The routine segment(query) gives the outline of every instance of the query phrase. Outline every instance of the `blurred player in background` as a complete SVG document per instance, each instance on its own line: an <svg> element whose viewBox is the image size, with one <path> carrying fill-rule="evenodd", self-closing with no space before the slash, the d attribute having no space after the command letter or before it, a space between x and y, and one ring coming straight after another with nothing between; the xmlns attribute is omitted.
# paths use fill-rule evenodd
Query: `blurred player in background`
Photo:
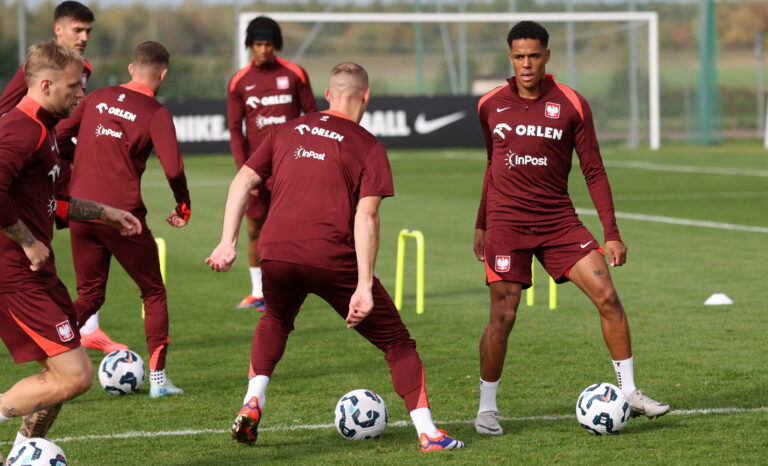
<svg viewBox="0 0 768 466"><path fill-rule="evenodd" d="M58 5L54 12L54 30L56 43L73 49L83 55L88 43L94 21L94 15L88 7L76 1L65 1ZM98 313L92 316L81 328L81 342L83 346L108 353L120 349L127 349L126 345L114 342L99 326ZM0 99L0 115L6 113L18 104L27 91L27 87L24 78L23 66L21 66L6 87ZM60 190L67 193L71 170L71 162L62 161L59 179ZM92 67L85 59L81 79L82 92L86 92L88 80L92 72ZM57 217L57 227L62 228L66 226L66 222Z"/></svg>
<svg viewBox="0 0 768 466"><path fill-rule="evenodd" d="M303 113L317 112L317 107L306 71L298 65L277 57L276 52L282 50L283 42L280 26L270 18L261 15L249 23L246 33L245 46L252 51L253 61L233 75L228 86L227 110L231 149L238 171L261 142L270 128L298 117ZM270 204L270 187L261 186L252 191L246 211L250 273L252 288L251 294L242 299L236 308L256 308L260 311L264 311L264 305L258 241ZM245 121L245 135L243 135L243 121Z"/></svg>
<svg viewBox="0 0 768 466"><path fill-rule="evenodd" d="M80 323L99 310L104 302L110 261L113 255L139 287L146 314L145 329L149 349L150 383L150 396L154 398L182 394L183 390L174 386L165 374L165 360L169 341L166 291L161 274L156 242L146 223L147 210L142 200L140 182L151 149L156 152L174 195L176 206L165 220L174 227L185 227L191 215L189 192L172 116L155 98L168 72L169 55L165 47L156 42L143 42L136 47L129 69L131 81L125 84L100 89L88 95L75 109L71 117L59 125L58 141L63 157L75 160L71 186L71 195L88 197L129 210L142 221L143 233L126 241L98 222L71 222L70 228L78 296L74 304ZM72 137L78 138L76 148L72 142Z"/></svg>
<svg viewBox="0 0 768 466"><path fill-rule="evenodd" d="M632 416L643 415L653 418L667 413L670 406L652 400L636 389L628 321L612 280L603 254L607 254L611 267L625 264L627 249L621 239L616 223L610 187L600 154L589 105L583 97L544 72L550 57L547 30L533 21L524 21L514 26L508 34L509 56L515 72L508 84L494 89L480 99L478 110L487 149L488 162L476 225L474 251L478 260L485 262L490 294L490 320L480 342L481 394L475 430L485 434L502 434L496 402L496 392L502 372L509 336L514 324L522 290L531 286L531 267L534 254L557 283L572 281L594 302L600 314L603 337L612 357L618 383L630 404ZM605 250L578 219L566 187L574 149L604 230Z"/></svg>
<svg viewBox="0 0 768 466"><path fill-rule="evenodd" d="M27 55L24 68L28 91L18 104L0 119L0 246L0 335L16 363L36 361L43 366L43 371L19 381L0 396L0 423L13 417L24 416L17 443L32 437L44 437L58 414L62 403L87 391L92 382L92 364L80 343L76 314L67 290L57 275L51 245L55 214L70 220L98 220L116 230L116 236L141 233L141 222L130 213L96 202L73 198L58 193L57 179L60 173L59 157L54 128L59 119L68 116L83 93L81 82L83 58L71 48L49 42L33 46Z"/></svg>
<svg viewBox="0 0 768 466"><path fill-rule="evenodd" d="M331 110L306 115L271 131L239 171L230 187L225 212L222 240L206 261L216 271L227 271L235 259L238 233L250 190L272 178L272 204L259 245L264 267L264 288L267 308L254 333L248 387L242 408L232 428L232 436L240 443L253 444L257 439L267 385L275 367L283 355L294 321L307 294L314 293L329 303L348 325L384 352L389 365L395 391L402 397L418 432L422 451L462 448L464 444L436 428L432 420L426 392L423 367L415 345L386 291L373 272L379 243L379 206L382 198L394 195L391 170L384 145L359 125L369 99L368 74L360 65L344 62L333 69L325 95Z"/></svg>

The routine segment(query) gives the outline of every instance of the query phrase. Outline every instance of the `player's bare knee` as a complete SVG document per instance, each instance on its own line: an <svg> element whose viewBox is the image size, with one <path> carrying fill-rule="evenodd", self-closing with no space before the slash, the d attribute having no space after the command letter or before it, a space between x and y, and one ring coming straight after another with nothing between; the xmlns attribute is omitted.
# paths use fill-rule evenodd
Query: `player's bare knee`
<svg viewBox="0 0 768 466"><path fill-rule="evenodd" d="M624 310L615 289L608 289L593 298L596 305L601 314L607 317L624 316Z"/></svg>

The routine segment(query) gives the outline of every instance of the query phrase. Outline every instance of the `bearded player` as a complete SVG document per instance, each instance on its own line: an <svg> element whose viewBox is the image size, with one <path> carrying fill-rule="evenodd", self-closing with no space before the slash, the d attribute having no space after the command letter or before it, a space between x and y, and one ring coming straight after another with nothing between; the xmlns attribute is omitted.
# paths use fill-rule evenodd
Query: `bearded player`
<svg viewBox="0 0 768 466"><path fill-rule="evenodd" d="M496 402L496 394L507 349L507 341L514 324L522 290L531 287L531 265L534 254L557 283L571 281L587 295L599 311L603 337L611 355L618 382L631 407L631 414L653 418L668 413L669 405L652 400L636 388L628 320L612 282L605 254L611 267L624 265L627 249L622 240L616 223L611 192L598 147L590 107L582 96L544 72L550 57L547 32L539 23L524 21L512 27L508 35L509 56L516 75L505 85L494 89L480 99L478 111L487 150L488 162L476 224L474 251L478 260L486 262L486 278L490 291L490 319L480 342L480 402L475 424L476 432L486 434L502 434ZM566 187L574 149L604 230L604 249L578 219Z"/></svg>

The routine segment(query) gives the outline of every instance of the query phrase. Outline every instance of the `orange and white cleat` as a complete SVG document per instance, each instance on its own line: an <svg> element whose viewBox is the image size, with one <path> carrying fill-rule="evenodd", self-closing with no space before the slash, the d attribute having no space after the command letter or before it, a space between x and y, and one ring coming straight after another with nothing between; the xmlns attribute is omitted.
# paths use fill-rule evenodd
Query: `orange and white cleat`
<svg viewBox="0 0 768 466"><path fill-rule="evenodd" d="M426 452L442 450L447 450L458 449L464 447L464 442L458 440L451 437L443 429L438 429L438 431L441 435L435 438L431 438L427 434L423 433L419 436L420 442L420 448L422 452Z"/></svg>
<svg viewBox="0 0 768 466"><path fill-rule="evenodd" d="M81 334L81 343L84 347L104 352L106 354L119 350L124 350L128 349L128 346L115 342L99 327L92 332L85 334Z"/></svg>
<svg viewBox="0 0 768 466"><path fill-rule="evenodd" d="M231 437L240 444L254 445L258 437L258 426L260 422L262 413L262 409L259 402L258 397L254 396L247 403L243 405L234 422L230 430Z"/></svg>
<svg viewBox="0 0 768 466"><path fill-rule="evenodd" d="M247 295L235 308L240 309L257 308L255 309L260 312L264 312L266 308L264 299L255 297L251 295Z"/></svg>

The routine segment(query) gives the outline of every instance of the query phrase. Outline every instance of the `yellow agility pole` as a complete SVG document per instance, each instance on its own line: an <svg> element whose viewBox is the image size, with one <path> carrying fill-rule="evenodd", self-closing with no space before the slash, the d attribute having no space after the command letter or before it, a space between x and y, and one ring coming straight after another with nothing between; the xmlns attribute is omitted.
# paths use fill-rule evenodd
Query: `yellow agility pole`
<svg viewBox="0 0 768 466"><path fill-rule="evenodd" d="M415 239L417 248L416 261L416 310L417 314L424 314L424 239L423 235L420 231L414 230L403 229L399 233L398 238L396 271L395 298L395 305L398 310L402 309L402 301L404 274L405 250L406 240L409 236Z"/></svg>
<svg viewBox="0 0 768 466"><path fill-rule="evenodd" d="M557 286L552 277L548 275L549 281L548 293L549 295L549 309L552 310L556 309L557 303ZM527 290L526 295L526 306L534 306L535 270L535 262L532 263L531 278L531 287Z"/></svg>
<svg viewBox="0 0 768 466"><path fill-rule="evenodd" d="M160 269L163 282L164 284L166 281L166 241L161 237L157 237L155 240L158 250L158 256L160 265ZM145 311L143 302L141 306L141 311L142 319L146 318L145 317Z"/></svg>

